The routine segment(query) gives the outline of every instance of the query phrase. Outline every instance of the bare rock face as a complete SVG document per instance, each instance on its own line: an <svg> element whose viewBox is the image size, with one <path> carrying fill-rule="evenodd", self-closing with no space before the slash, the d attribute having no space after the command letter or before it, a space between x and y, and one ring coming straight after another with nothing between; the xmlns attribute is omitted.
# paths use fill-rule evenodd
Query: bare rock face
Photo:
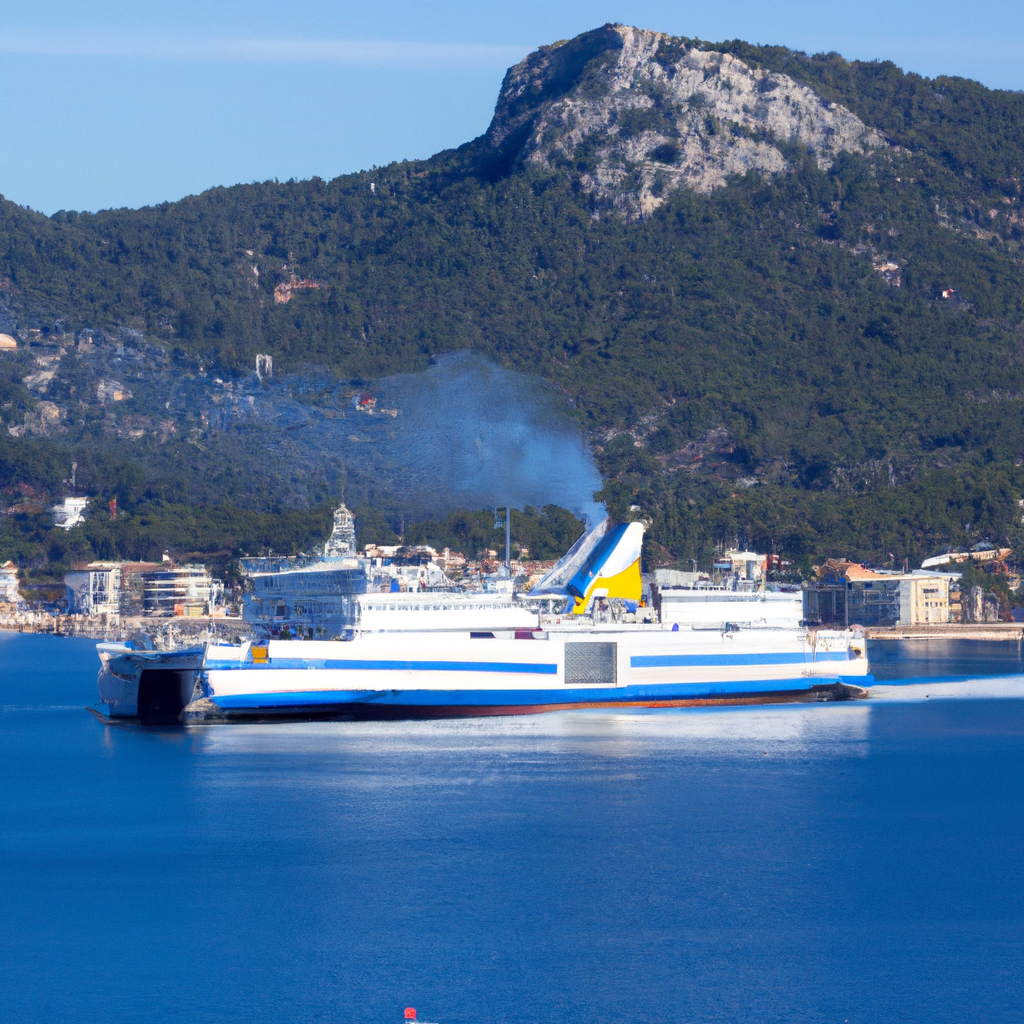
<svg viewBox="0 0 1024 1024"><path fill-rule="evenodd" d="M67 429L61 423L66 417L66 410L49 401L40 401L35 411L26 411L22 424L8 426L8 433L13 437L30 436L36 436L45 437L55 433L61 433Z"/></svg>
<svg viewBox="0 0 1024 1024"><path fill-rule="evenodd" d="M631 220L648 214L683 186L705 194L725 185L730 176L752 171L775 175L790 168L784 150L800 143L825 170L840 152L863 153L888 146L884 138L844 107L829 101L785 75L752 68L731 55L695 47L680 38L620 25L608 25L569 41L542 48L508 71L486 139L508 165L574 168L597 207L613 208Z"/></svg>

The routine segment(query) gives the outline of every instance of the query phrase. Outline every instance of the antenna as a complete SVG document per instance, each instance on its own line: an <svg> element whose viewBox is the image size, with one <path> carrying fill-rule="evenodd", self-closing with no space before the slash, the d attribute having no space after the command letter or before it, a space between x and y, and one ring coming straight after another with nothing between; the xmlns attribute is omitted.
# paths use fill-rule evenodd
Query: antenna
<svg viewBox="0 0 1024 1024"><path fill-rule="evenodd" d="M494 513L494 529L499 530L504 526L506 535L505 542L505 553L504 564L510 578L511 576L510 547L511 506L506 506L504 518L500 514L499 509L495 506Z"/></svg>

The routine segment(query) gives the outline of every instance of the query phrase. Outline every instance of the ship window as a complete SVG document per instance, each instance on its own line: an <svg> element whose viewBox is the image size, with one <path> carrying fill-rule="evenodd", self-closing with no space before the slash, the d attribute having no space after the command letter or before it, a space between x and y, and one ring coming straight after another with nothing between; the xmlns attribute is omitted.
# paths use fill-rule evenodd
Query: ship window
<svg viewBox="0 0 1024 1024"><path fill-rule="evenodd" d="M572 686L595 684L616 685L616 643L574 642L566 642L565 647L565 685Z"/></svg>

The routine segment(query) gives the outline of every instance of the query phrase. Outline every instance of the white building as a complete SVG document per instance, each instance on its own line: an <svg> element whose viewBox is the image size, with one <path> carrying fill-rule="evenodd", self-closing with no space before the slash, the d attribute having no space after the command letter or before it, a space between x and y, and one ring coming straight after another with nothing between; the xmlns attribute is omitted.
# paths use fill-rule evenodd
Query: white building
<svg viewBox="0 0 1024 1024"><path fill-rule="evenodd" d="M143 606L145 615L172 616L199 616L212 614L213 606L223 590L222 584L213 580L204 565L186 565L173 568L169 567L143 574Z"/></svg>
<svg viewBox="0 0 1024 1024"><path fill-rule="evenodd" d="M729 549L725 551L722 557L722 561L731 563L731 572L742 580L756 580L764 577L767 563L767 556L756 552Z"/></svg>
<svg viewBox="0 0 1024 1024"><path fill-rule="evenodd" d="M66 497L51 509L54 516L55 526L67 530L74 528L84 522L84 511L90 500L86 498Z"/></svg>
<svg viewBox="0 0 1024 1024"><path fill-rule="evenodd" d="M66 599L68 612L72 614L95 615L105 615L109 617L119 617L120 611L121 581L121 563L93 562L82 569L65 574Z"/></svg>
<svg viewBox="0 0 1024 1024"><path fill-rule="evenodd" d="M0 603L17 604L20 599L18 572L17 566L11 561L7 561L0 568Z"/></svg>

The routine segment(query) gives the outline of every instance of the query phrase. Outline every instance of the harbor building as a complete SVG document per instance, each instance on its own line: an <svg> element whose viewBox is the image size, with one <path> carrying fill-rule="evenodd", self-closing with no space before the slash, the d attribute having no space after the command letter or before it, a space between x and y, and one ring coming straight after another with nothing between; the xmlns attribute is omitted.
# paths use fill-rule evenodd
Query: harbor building
<svg viewBox="0 0 1024 1024"><path fill-rule="evenodd" d="M949 593L951 580L949 574L917 572L900 578L900 618L899 625L937 624L951 622Z"/></svg>
<svg viewBox="0 0 1024 1024"><path fill-rule="evenodd" d="M212 579L203 565L172 566L168 564L150 563L92 562L64 575L67 613L88 616L105 616L114 621L122 617L153 616L205 616L211 614L224 588L220 581Z"/></svg>
<svg viewBox="0 0 1024 1024"><path fill-rule="evenodd" d="M0 603L16 606L21 600L20 596L18 572L17 566L13 562L8 560L0 568Z"/></svg>
<svg viewBox="0 0 1024 1024"><path fill-rule="evenodd" d="M64 578L67 613L91 616L103 615L111 619L119 619L121 604L121 564L114 562L93 562L80 569L67 573Z"/></svg>
<svg viewBox="0 0 1024 1024"><path fill-rule="evenodd" d="M887 572L870 569L860 564L837 559L830 559L816 570L817 578L803 584L804 622L847 627L852 624L881 627L948 623L950 619L950 581L960 578L958 574L942 573L919 570L909 573Z"/></svg>
<svg viewBox="0 0 1024 1024"><path fill-rule="evenodd" d="M195 617L212 615L218 597L222 591L222 585L211 577L204 565L184 565L176 567L165 566L157 570L143 574L143 611L148 616L178 616Z"/></svg>
<svg viewBox="0 0 1024 1024"><path fill-rule="evenodd" d="M138 617L144 615L144 590L146 574L152 573L160 570L164 567L164 563L147 562L126 562L121 565L121 614L125 617Z"/></svg>

